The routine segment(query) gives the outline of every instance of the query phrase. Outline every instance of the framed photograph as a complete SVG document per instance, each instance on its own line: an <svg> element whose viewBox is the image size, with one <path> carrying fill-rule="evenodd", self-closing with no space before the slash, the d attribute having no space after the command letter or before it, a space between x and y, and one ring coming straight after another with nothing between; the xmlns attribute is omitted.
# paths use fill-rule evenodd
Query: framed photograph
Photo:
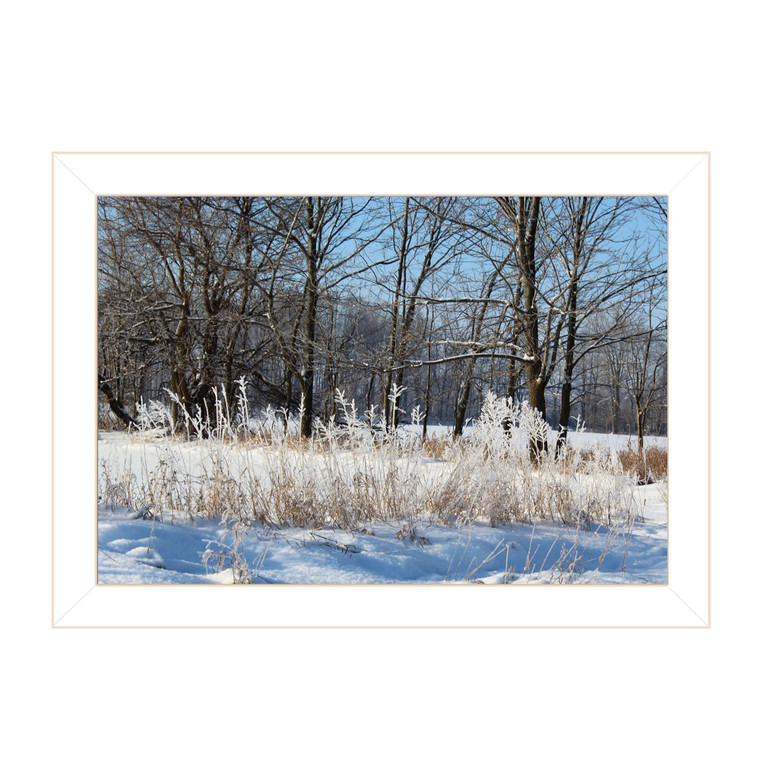
<svg viewBox="0 0 760 760"><path fill-rule="evenodd" d="M709 275L710 155L698 153L56 153L52 156L54 304L53 627L709 627Z"/></svg>

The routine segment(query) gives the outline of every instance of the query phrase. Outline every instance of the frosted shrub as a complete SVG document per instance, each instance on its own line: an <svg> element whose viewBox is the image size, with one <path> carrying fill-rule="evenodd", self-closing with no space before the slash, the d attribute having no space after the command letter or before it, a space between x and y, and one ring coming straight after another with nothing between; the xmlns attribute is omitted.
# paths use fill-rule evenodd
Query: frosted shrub
<svg viewBox="0 0 760 760"><path fill-rule="evenodd" d="M518 428L529 445L533 444L543 452L541 456L548 457L553 457L554 452L549 445L549 436L551 428L538 410L529 406L528 402L523 402L520 408L518 424Z"/></svg>
<svg viewBox="0 0 760 760"><path fill-rule="evenodd" d="M174 433L171 413L164 403L152 400L146 404L141 400L136 406L137 418L140 432L144 433L153 430L169 430Z"/></svg>
<svg viewBox="0 0 760 760"><path fill-rule="evenodd" d="M530 454L529 443L535 441L544 444L548 454L554 454L553 448L549 446L551 428L538 411L525 402L517 406L511 398L498 398L490 391L485 397L479 418L473 424L471 434L468 440L480 450L486 458L493 456L506 456L518 459L528 458Z"/></svg>
<svg viewBox="0 0 760 760"><path fill-rule="evenodd" d="M576 452L563 448L558 454L550 439L550 428L537 411L525 403L518 405L489 393L484 401L480 417L474 422L470 436L460 445L450 450L451 470L434 487L435 510L444 522L459 522L476 519L486 519L493 525L504 522L549 520L578 525L592 521L609 523L631 507L625 495L631 493L630 482L623 473L615 452L600 450L584 461ZM544 443L546 450L538 462L532 461L529 446L532 439Z"/></svg>
<svg viewBox="0 0 760 760"><path fill-rule="evenodd" d="M483 403L480 416L474 423L467 443L476 449L486 458L497 456L507 456L514 447L515 438L514 433L518 422L519 412L513 405L512 399L498 398L489 391ZM505 424L510 425L505 433Z"/></svg>
<svg viewBox="0 0 760 760"><path fill-rule="evenodd" d="M326 422L316 419L314 425L317 437L327 450L334 451L338 449L360 450L374 444L376 433L375 429L377 414L374 406L367 412L367 420L360 419L355 401L348 401L343 392L337 391L336 400L339 410L338 417L332 416Z"/></svg>

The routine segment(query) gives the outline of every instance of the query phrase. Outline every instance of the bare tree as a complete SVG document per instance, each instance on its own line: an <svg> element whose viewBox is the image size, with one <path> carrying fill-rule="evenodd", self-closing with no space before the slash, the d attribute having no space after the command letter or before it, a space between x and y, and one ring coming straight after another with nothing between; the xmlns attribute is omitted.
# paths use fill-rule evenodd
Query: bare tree
<svg viewBox="0 0 760 760"><path fill-rule="evenodd" d="M653 275L646 255L623 258L614 252L629 242L623 239L615 240L616 235L622 236L632 198L565 197L554 203L554 213L544 217L546 236L552 248L564 291L562 338L563 358L561 396L558 424L560 447L566 441L571 409L571 396L576 365L587 350L598 348L606 338L604 333L583 332L583 327L590 327L589 318L600 313L609 303L632 302L630 296L640 283Z"/></svg>
<svg viewBox="0 0 760 760"><path fill-rule="evenodd" d="M461 229L448 220L458 198L443 198L425 199L425 206L419 199L405 198L400 213L395 212L391 198L390 217L399 220L391 226L393 248L397 264L392 298L388 358L383 395L385 416L389 428L396 427L399 421L397 411L390 403L392 385L400 388L404 382L405 363L416 347L414 335L419 304L423 300L423 289L435 274L452 262L462 250L454 241Z"/></svg>
<svg viewBox="0 0 760 760"><path fill-rule="evenodd" d="M656 323L665 307L652 307L652 326L636 320L663 285L666 271L662 258L667 209L665 199L511 196L488 198L354 198L309 196L264 198L101 198L99 202L99 380L133 420L137 398L167 386L181 404L214 418L214 388L223 385L227 407L234 408L239 387L234 380L245 374L255 401L302 409L300 433L311 435L315 414L335 415L334 396L339 387L365 399L368 406L380 396L390 428L400 422L387 400L393 384L408 388L402 404L423 402L426 415L454 421L454 435L461 435L469 410L489 388L526 400L544 416L558 421L562 443L575 404L585 404L583 411L607 408L613 427L636 405L634 381L622 377L648 334L659 344L663 330ZM650 360L660 349L647 353L644 427L658 414L665 360L661 359L654 377ZM545 440L529 444L536 459L547 449ZM628 224L629 218L646 227L644 234Z"/></svg>
<svg viewBox="0 0 760 760"><path fill-rule="evenodd" d="M160 386L166 385L181 405L213 416L212 389L222 383L228 393L227 404L234 405L235 379L244 367L254 369L249 345L252 324L262 321L252 308L252 277L264 263L252 260L257 249L252 219L256 212L252 199L174 198L101 198L99 234L99 288L101 295L101 327L112 326L120 343L117 350L104 329L100 339L104 376L111 375L115 351L122 355L121 363L151 351L141 369L154 371ZM179 406L173 402L174 423L179 419ZM261 356L260 342L255 353Z"/></svg>
<svg viewBox="0 0 760 760"><path fill-rule="evenodd" d="M313 429L314 405L315 356L318 308L321 297L346 280L353 278L382 262L362 256L383 231L372 212L374 204L372 198L320 197L309 196L301 198L266 198L269 214L266 226L276 244L267 250L270 274L268 284L259 288L266 302L267 319L290 377L297 381L301 394L300 435L310 437ZM288 330L281 317L281 297L284 284L300 294L300 303L292 304L295 314Z"/></svg>
<svg viewBox="0 0 760 760"><path fill-rule="evenodd" d="M653 281L650 287L644 313L631 325L632 339L628 342L626 354L625 373L626 382L634 404L639 454L644 454L644 438L647 428L647 422L660 393L665 389L667 381L667 368L666 319L663 312L664 287Z"/></svg>

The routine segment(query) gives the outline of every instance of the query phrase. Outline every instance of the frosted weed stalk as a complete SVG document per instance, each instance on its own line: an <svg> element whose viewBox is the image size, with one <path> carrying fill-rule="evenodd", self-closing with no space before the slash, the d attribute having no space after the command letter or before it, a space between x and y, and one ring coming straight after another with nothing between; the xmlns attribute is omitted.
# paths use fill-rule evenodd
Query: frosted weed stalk
<svg viewBox="0 0 760 760"><path fill-rule="evenodd" d="M202 561L208 573L210 564L214 572L218 573L228 569L231 570L234 584L251 584L258 578L271 542L271 538L263 550L256 558L252 568L249 563L246 554L246 540L251 524L232 513L227 513L222 518L221 524L226 527L218 541L209 541L202 556Z"/></svg>

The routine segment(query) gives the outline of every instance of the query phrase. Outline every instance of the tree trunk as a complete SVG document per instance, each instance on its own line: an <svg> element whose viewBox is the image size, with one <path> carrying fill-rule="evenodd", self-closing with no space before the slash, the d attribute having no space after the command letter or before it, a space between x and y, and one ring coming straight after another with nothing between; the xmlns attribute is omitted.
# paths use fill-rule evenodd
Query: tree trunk
<svg viewBox="0 0 760 760"><path fill-rule="evenodd" d="M572 385L566 376L561 389L560 409L558 421L557 455L559 456L561 449L566 445L570 419L570 410Z"/></svg>
<svg viewBox="0 0 760 760"><path fill-rule="evenodd" d="M384 416L388 433L394 429L397 423L397 413L392 407L390 398L392 386L394 385L394 367L397 363L400 323L400 306L402 298L402 290L404 279L409 232L409 215L410 201L408 197L405 202L403 227L398 255L398 265L392 310L391 330L389 352L389 361L390 365L386 376L383 390L384 394L383 403ZM400 386L402 379L395 379L395 384Z"/></svg>
<svg viewBox="0 0 760 760"><path fill-rule="evenodd" d="M432 366L428 364L427 372L427 376L425 396L425 408L423 422L422 440L423 442L427 440L427 429L430 409L431 391L431 380ZM428 342L428 361L431 357L430 346Z"/></svg>
<svg viewBox="0 0 760 760"><path fill-rule="evenodd" d="M374 384L376 376L373 372L370 377L369 382L367 387L367 391L365 399L365 409L369 410L371 406L371 402Z"/></svg>
<svg viewBox="0 0 760 760"><path fill-rule="evenodd" d="M123 423L129 427L131 425L138 426L138 422L129 414L120 399L118 399L103 376L99 374L98 379L99 390L105 395L111 410Z"/></svg>
<svg viewBox="0 0 760 760"><path fill-rule="evenodd" d="M565 352L564 372L558 426L557 455L566 443L570 419L572 382L575 365L574 354L576 339L576 332L577 284L572 283L568 307L569 314Z"/></svg>
<svg viewBox="0 0 760 760"><path fill-rule="evenodd" d="M456 404L453 437L457 438L462 435L471 386L472 368L473 360L469 360L465 377L460 385Z"/></svg>
<svg viewBox="0 0 760 760"><path fill-rule="evenodd" d="M529 405L538 411L544 420L546 416L545 388L546 380L543 375L544 368L540 357L539 324L537 301L535 248L537 226L541 199L537 196L531 199L529 213L526 208L527 199L521 196L518 200L517 223L517 246L523 293L524 330L525 352L528 357L525 366L529 398ZM547 442L533 437L530 442L531 459L538 460L547 450Z"/></svg>
<svg viewBox="0 0 760 760"><path fill-rule="evenodd" d="M644 433L645 429L647 412L646 408L640 405L637 398L637 408L636 412L637 428L638 450L639 456L643 458L644 450Z"/></svg>
<svg viewBox="0 0 760 760"><path fill-rule="evenodd" d="M577 212L573 214L572 225L573 236L572 265L567 307L568 319L563 382L561 397L561 404L558 424L559 428L557 447L557 456L566 442L570 418L570 404L573 374L575 367L574 349L576 344L577 330L578 284L584 245L584 226L587 218L588 198L584 197L581 202Z"/></svg>
<svg viewBox="0 0 760 760"><path fill-rule="evenodd" d="M305 299L303 365L301 381L302 395L302 411L300 425L300 436L306 438L311 437L313 430L314 378L314 342L316 325L318 276L318 259L317 236L313 199L309 197L306 203L306 211L308 235L307 258L307 274Z"/></svg>
<svg viewBox="0 0 760 760"><path fill-rule="evenodd" d="M468 360L457 398L455 413L455 423L453 435L456 439L462 435L475 367L477 359L473 357ZM479 343L487 309L487 301L491 296L496 283L498 272L494 272L489 279L487 288L484 295L484 301L476 317L471 336L474 344Z"/></svg>

